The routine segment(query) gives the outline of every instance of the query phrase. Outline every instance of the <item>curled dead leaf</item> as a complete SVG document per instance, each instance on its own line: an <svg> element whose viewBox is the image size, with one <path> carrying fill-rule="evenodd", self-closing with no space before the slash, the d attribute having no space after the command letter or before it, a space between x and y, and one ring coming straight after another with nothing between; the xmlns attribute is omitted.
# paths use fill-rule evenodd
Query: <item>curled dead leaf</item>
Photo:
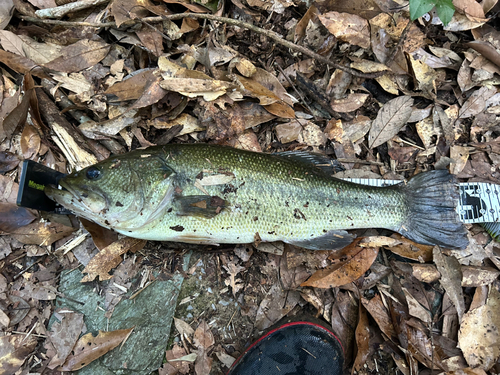
<svg viewBox="0 0 500 375"><path fill-rule="evenodd" d="M300 285L303 286L309 286L319 288L330 288L342 286L350 283L356 280L364 274L370 267L372 265L378 254L378 248L362 248L348 260L340 264L336 264L317 271L306 281Z"/></svg>

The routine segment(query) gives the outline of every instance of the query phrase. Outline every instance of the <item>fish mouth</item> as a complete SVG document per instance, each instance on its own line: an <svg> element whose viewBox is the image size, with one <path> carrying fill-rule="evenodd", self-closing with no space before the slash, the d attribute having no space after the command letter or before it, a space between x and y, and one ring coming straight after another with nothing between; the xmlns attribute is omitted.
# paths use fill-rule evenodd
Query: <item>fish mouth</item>
<svg viewBox="0 0 500 375"><path fill-rule="evenodd" d="M106 197L101 192L82 189L80 188L76 189L62 179L58 182L62 190L54 185L50 185L45 188L45 194L51 199L68 209L84 217L91 217L95 219L93 216L103 211L108 206Z"/></svg>

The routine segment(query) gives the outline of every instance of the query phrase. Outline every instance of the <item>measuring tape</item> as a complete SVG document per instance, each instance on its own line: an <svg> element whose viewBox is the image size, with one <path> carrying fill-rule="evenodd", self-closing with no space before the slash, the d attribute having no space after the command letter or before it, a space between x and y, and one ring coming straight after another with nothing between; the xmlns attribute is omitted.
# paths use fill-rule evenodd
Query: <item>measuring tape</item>
<svg viewBox="0 0 500 375"><path fill-rule="evenodd" d="M500 185L490 183L476 182L469 182L465 183L459 183L459 190L460 194L456 210L462 222L467 224L480 223L500 223ZM392 185L403 182L399 180L365 179L357 178L346 178L345 180L360 184L380 187Z"/></svg>

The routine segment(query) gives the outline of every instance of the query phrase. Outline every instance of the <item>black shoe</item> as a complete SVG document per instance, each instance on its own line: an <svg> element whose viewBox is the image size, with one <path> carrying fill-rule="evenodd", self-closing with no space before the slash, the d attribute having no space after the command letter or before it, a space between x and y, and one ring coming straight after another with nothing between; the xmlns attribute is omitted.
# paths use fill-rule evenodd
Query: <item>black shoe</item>
<svg viewBox="0 0 500 375"><path fill-rule="evenodd" d="M280 375L342 375L344 357L342 345L334 333L321 325L306 321L296 321L284 324L270 331L251 345L232 366L227 375L269 375L273 374Z"/></svg>

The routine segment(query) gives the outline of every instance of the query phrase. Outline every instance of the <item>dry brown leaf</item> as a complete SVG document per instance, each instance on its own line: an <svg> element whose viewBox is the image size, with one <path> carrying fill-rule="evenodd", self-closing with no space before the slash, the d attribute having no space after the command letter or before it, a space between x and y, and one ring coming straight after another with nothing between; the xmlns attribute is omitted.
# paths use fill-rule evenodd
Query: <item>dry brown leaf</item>
<svg viewBox="0 0 500 375"><path fill-rule="evenodd" d="M352 112L362 107L368 98L370 94L356 93L353 93L342 99L332 100L330 103L331 108L336 112L345 113Z"/></svg>
<svg viewBox="0 0 500 375"><path fill-rule="evenodd" d="M389 248L390 251L403 257L424 262L428 262L432 260L432 255L433 247L426 245L418 244L398 234L393 234L391 237L395 238L401 241L402 243L401 245L397 245Z"/></svg>
<svg viewBox="0 0 500 375"><path fill-rule="evenodd" d="M110 96L110 100L115 101L111 95L115 96L122 101L138 99L144 92L148 84L154 75L156 71L153 69L147 69L137 73L130 77L120 82L115 83L104 92Z"/></svg>
<svg viewBox="0 0 500 375"><path fill-rule="evenodd" d="M153 75L149 77L147 84L140 96L133 104L129 109L135 109L147 107L160 101L168 92L160 86L162 79L160 76L158 71L155 71Z"/></svg>
<svg viewBox="0 0 500 375"><path fill-rule="evenodd" d="M291 106L283 102L276 102L271 104L263 106L268 112L278 117L289 119L291 119L295 118L295 112Z"/></svg>
<svg viewBox="0 0 500 375"><path fill-rule="evenodd" d="M90 234L95 245L96 245L97 249L102 250L106 247L114 242L118 240L118 235L116 232L98 225L98 224L90 221L83 218L78 218L83 226Z"/></svg>
<svg viewBox="0 0 500 375"><path fill-rule="evenodd" d="M36 128L30 125L26 125L23 130L21 137L20 146L21 144L21 150L25 159L30 159L37 156L41 146L41 138Z"/></svg>
<svg viewBox="0 0 500 375"><path fill-rule="evenodd" d="M30 244L42 246L49 246L56 241L70 235L75 230L73 227L69 227L59 223L51 222L53 223L45 222L37 222L16 229L9 232L10 235L19 241L25 244Z"/></svg>
<svg viewBox="0 0 500 375"><path fill-rule="evenodd" d="M142 118L135 116L139 110L131 109L118 116L98 123L93 121L89 121L85 122L78 127L81 132L87 137L93 139L106 139L110 136L118 134L122 130L129 126L137 125Z"/></svg>
<svg viewBox="0 0 500 375"><path fill-rule="evenodd" d="M370 60L358 59L350 58L353 60L350 65L351 68L359 70L365 73L373 73L377 72L388 71L389 69L387 66L381 63L375 62Z"/></svg>
<svg viewBox="0 0 500 375"><path fill-rule="evenodd" d="M19 37L23 42L23 50L27 58L38 64L44 64L49 62L55 59L61 55L60 51L65 46L46 42L44 43L40 43L29 37L24 35L19 35Z"/></svg>
<svg viewBox="0 0 500 375"><path fill-rule="evenodd" d="M453 159L452 163L450 167L450 173L457 175L463 170L466 165L469 158L470 152L476 148L471 147L452 145L450 148L450 158Z"/></svg>
<svg viewBox="0 0 500 375"><path fill-rule="evenodd" d="M182 113L181 115L172 120L168 120L168 118L162 117L158 117L151 121L148 122L157 129L169 129L175 126L181 125L182 129L177 135L179 136L205 130L206 129L200 122L197 118L186 113Z"/></svg>
<svg viewBox="0 0 500 375"><path fill-rule="evenodd" d="M401 128L405 125L410 116L412 111L413 99L409 96L401 96L387 102L380 110L375 120L373 121L369 136L369 147L372 148L377 147L389 140L398 133Z"/></svg>
<svg viewBox="0 0 500 375"><path fill-rule="evenodd" d="M10 232L14 231L19 228L27 225L34 221L38 217L29 210L23 207L20 207L15 204L11 203L0 202L0 231L6 232Z"/></svg>
<svg viewBox="0 0 500 375"><path fill-rule="evenodd" d="M455 12L451 20L448 25L443 27L444 30L449 31L461 31L474 29L480 27L485 24L489 20L484 18L482 19L476 18L478 19L471 20L471 17L465 15L458 12Z"/></svg>
<svg viewBox="0 0 500 375"><path fill-rule="evenodd" d="M118 27L124 23L133 19L140 19L150 14L144 7L144 1L134 0L115 0L112 4L110 9L113 16Z"/></svg>
<svg viewBox="0 0 500 375"><path fill-rule="evenodd" d="M177 374L178 372L182 374L188 374L190 371L189 362L184 360L178 360L183 357L187 354L184 348L176 344L174 344L171 350L166 350L166 358L169 365L173 367L176 372L173 372L173 374Z"/></svg>
<svg viewBox="0 0 500 375"><path fill-rule="evenodd" d="M306 120L296 120L286 123L277 125L275 128L276 135L278 139L281 143L287 143L292 142L297 140L302 130L304 123L306 123Z"/></svg>
<svg viewBox="0 0 500 375"><path fill-rule="evenodd" d="M370 329L367 312L363 305L364 304L359 303L359 318L355 333L356 338L357 354L353 365L353 369L358 371L362 369L366 362L370 354L370 347L369 343L370 335Z"/></svg>
<svg viewBox="0 0 500 375"><path fill-rule="evenodd" d="M482 7L479 3L474 0L453 0L453 5L455 6L455 10L460 13L465 14L470 20L484 19L485 17L484 11Z"/></svg>
<svg viewBox="0 0 500 375"><path fill-rule="evenodd" d="M260 104L264 106L267 105L272 104L276 102L281 101L281 98L272 91L267 88L260 83L252 79L247 78L240 76L235 76L237 80L241 83L242 87L241 91L243 95L254 97L258 99Z"/></svg>
<svg viewBox="0 0 500 375"><path fill-rule="evenodd" d="M180 335L183 335L187 337L191 337L194 333L195 332L194 330L189 324L182 320L174 317L174 323L176 328Z"/></svg>
<svg viewBox="0 0 500 375"><path fill-rule="evenodd" d="M35 348L37 344L37 339L32 335L28 336L19 334L13 334L0 337L0 374L5 375L15 374L29 356L29 355Z"/></svg>
<svg viewBox="0 0 500 375"><path fill-rule="evenodd" d="M379 247L384 246L389 248L398 245L402 243L402 241L394 238L383 236L368 236L370 237L365 237L359 242L359 246L362 247Z"/></svg>
<svg viewBox="0 0 500 375"><path fill-rule="evenodd" d="M202 320L197 328L194 333L193 339L194 345L198 348L203 348L207 350L212 346L213 346L215 342L214 337L206 321Z"/></svg>
<svg viewBox="0 0 500 375"><path fill-rule="evenodd" d="M231 71L232 66L235 66L239 73L244 76L248 78L257 72L255 65L250 61L244 58L238 57L234 57L231 61L229 65L229 70Z"/></svg>
<svg viewBox="0 0 500 375"><path fill-rule="evenodd" d="M437 91L436 83L437 75L436 71L432 68L424 61L420 60L417 55L413 54L408 54L408 56L412 69L415 78L418 84L418 89L422 91L425 94L431 95L436 93Z"/></svg>
<svg viewBox="0 0 500 375"><path fill-rule="evenodd" d="M309 286L319 288L330 288L342 286L350 283L361 277L372 265L378 254L378 248L362 248L348 260L340 264L336 264L317 271L306 281L300 285L303 286Z"/></svg>
<svg viewBox="0 0 500 375"><path fill-rule="evenodd" d="M0 51L0 61L15 71L21 74L25 74L29 73L40 78L45 78L50 80L51 78L47 71L47 69L37 64L33 61L25 57L1 50Z"/></svg>
<svg viewBox="0 0 500 375"><path fill-rule="evenodd" d="M228 89L234 86L231 82L209 79L183 78L165 78L160 84L161 87L166 90L177 92L185 96L190 97L202 96L205 101L212 101L225 94Z"/></svg>
<svg viewBox="0 0 500 375"><path fill-rule="evenodd" d="M460 265L457 259L452 256L445 256L441 251L438 245L433 248L433 258L438 270L442 276L440 282L456 309L460 322L465 312L465 304L462 287L461 288L462 273Z"/></svg>
<svg viewBox="0 0 500 375"><path fill-rule="evenodd" d="M483 266L462 266L462 287L475 287L491 285L497 279L500 274L500 271L496 270L495 268Z"/></svg>
<svg viewBox="0 0 500 375"><path fill-rule="evenodd" d="M12 16L14 12L14 1L12 0L5 0L0 3L0 29L4 29L9 23Z"/></svg>
<svg viewBox="0 0 500 375"><path fill-rule="evenodd" d="M146 240L142 240L126 237L117 241L106 247L101 251L88 263L83 272L88 274L80 282L86 282L93 281L98 275L101 281L110 279L112 277L108 272L119 264L122 260L121 255L130 250L130 251L134 252L141 249L145 246Z"/></svg>
<svg viewBox="0 0 500 375"><path fill-rule="evenodd" d="M24 44L23 40L18 36L10 31L4 30L0 30L0 42L4 50L21 56L26 57L26 55L23 48Z"/></svg>
<svg viewBox="0 0 500 375"><path fill-rule="evenodd" d="M60 371L75 371L84 367L95 360L104 355L116 347L121 343L129 336L133 329L134 328L125 329L106 332L99 330L98 336L94 337L91 332L81 337L75 345L73 352L67 359L63 366L57 369Z"/></svg>
<svg viewBox="0 0 500 375"><path fill-rule="evenodd" d="M56 350L56 355L51 360L48 366L51 370L65 363L67 357L69 356L82 332L84 326L83 315L78 313L71 312L69 313L62 314L62 322L53 322L51 329L48 333L51 343Z"/></svg>
<svg viewBox="0 0 500 375"><path fill-rule="evenodd" d="M260 84L272 92L284 102L290 106L293 106L293 102L290 96L280 82L278 78L271 73L265 70L257 67L255 72L250 79Z"/></svg>
<svg viewBox="0 0 500 375"><path fill-rule="evenodd" d="M0 152L0 174L5 174L5 173L10 171L15 168L19 165L20 161L16 154L9 152L5 151L1 151L3 152Z"/></svg>
<svg viewBox="0 0 500 375"><path fill-rule="evenodd" d="M95 65L107 56L111 46L102 40L97 41L93 40L81 40L73 44L63 48L61 51L61 56L44 65L46 68L61 72L71 73L80 71L86 69Z"/></svg>
<svg viewBox="0 0 500 375"><path fill-rule="evenodd" d="M353 343L355 338L355 328L357 324L359 309L354 298L347 292L339 291L336 296L336 299L332 307L331 318L331 322L333 330L337 335L341 342L344 349L345 363L351 363L353 355L353 351L354 347Z"/></svg>
<svg viewBox="0 0 500 375"><path fill-rule="evenodd" d="M17 128L24 125L26 121L30 105L31 97L34 93L34 89L29 89L25 92L21 101L5 118L3 122L0 127L0 142L7 138L11 139L10 138L14 132Z"/></svg>
<svg viewBox="0 0 500 375"><path fill-rule="evenodd" d="M154 30L149 26L144 24L141 29L135 32L146 49L152 52L155 56L159 57L163 52L163 37L160 32Z"/></svg>
<svg viewBox="0 0 500 375"><path fill-rule="evenodd" d="M318 16L320 20L327 29L340 40L352 44L359 46L366 49L370 47L370 34L368 21L356 15L347 13L341 13L332 11Z"/></svg>
<svg viewBox="0 0 500 375"><path fill-rule="evenodd" d="M255 323L255 327L259 330L265 330L277 322L287 314L298 304L301 299L300 295L296 290L284 291L279 284L273 284L268 293L262 301L258 308Z"/></svg>
<svg viewBox="0 0 500 375"><path fill-rule="evenodd" d="M197 375L209 375L211 370L212 364L212 358L209 358L207 355L208 350L213 346L215 342L214 337L207 323L203 319L194 333L193 340L194 345L198 348L198 355L195 362L195 371Z"/></svg>
<svg viewBox="0 0 500 375"><path fill-rule="evenodd" d="M499 67L500 67L500 54L494 46L490 43L485 41L481 41L477 40L478 41L473 41L466 44L466 45L480 53L480 54Z"/></svg>
<svg viewBox="0 0 500 375"><path fill-rule="evenodd" d="M395 332L392 321L388 311L383 302L381 298L380 294L376 294L375 297L370 300L363 298L360 300L366 309L374 319L381 330L389 339L396 342L397 338L396 330Z"/></svg>
<svg viewBox="0 0 500 375"><path fill-rule="evenodd" d="M495 88L481 87L480 89L475 91L467 100L460 109L459 114L459 118L466 118L477 115L482 112L486 109L486 101L498 92Z"/></svg>
<svg viewBox="0 0 500 375"><path fill-rule="evenodd" d="M460 347L469 366L474 367L478 367L485 370L489 370L497 361L500 356L500 347L498 344L500 341L498 327L500 327L500 315L498 312L500 308L500 294L495 286L491 286L486 305L477 308L466 313L462 320L458 336L458 340Z"/></svg>

